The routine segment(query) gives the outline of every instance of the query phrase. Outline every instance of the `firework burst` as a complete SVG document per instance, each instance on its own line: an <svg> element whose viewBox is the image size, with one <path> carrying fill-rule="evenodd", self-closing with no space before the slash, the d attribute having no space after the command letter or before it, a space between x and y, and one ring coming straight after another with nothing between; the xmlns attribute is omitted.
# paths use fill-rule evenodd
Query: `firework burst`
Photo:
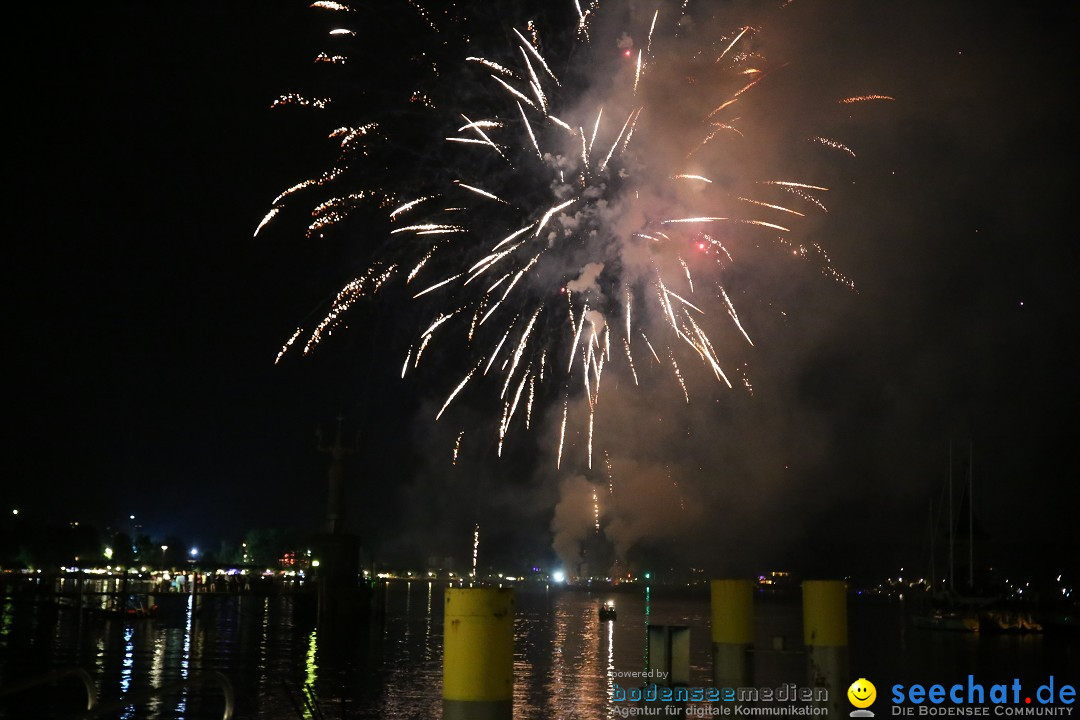
<svg viewBox="0 0 1080 720"><path fill-rule="evenodd" d="M340 167L286 191L259 225L258 232L278 214L282 200L305 188L332 186L358 152L368 158L371 145L384 139L383 166L414 156L437 156L440 167L388 173L383 188L342 193L315 205L309 235L341 222L358 205L381 210L386 237L369 267L341 290L320 322L291 336L282 353L295 344L310 352L360 298L393 286L406 289L401 299L427 315L408 344L401 376L419 368L432 342L460 345L463 369L447 378L434 419L444 418L463 395L483 385L497 401L495 439L500 456L509 432L534 425L534 403L553 405L561 416L556 464L564 463L571 400L584 403L584 463L592 468L595 419L611 374L631 382L666 382L689 404L694 396L686 371L692 360L722 389L751 388L744 355L753 345L752 327L737 312L735 264L764 244L819 258L826 273L847 284L819 249L811 251L792 240L796 222L824 210L825 185L768 167L779 148L755 146L755 127L743 118L761 84L776 71L753 49L760 30L745 25L703 40L679 34L687 7L652 12L614 39L599 32L600 3L576 4L566 37L545 38L534 21L507 29L508 44L467 52L453 72L432 64L433 90L410 90L410 101L419 96L429 132L406 146L370 122L338 129L331 136L343 145ZM856 154L842 141L804 132L804 143ZM891 97L868 95L828 101L833 107ZM440 33L438 21L424 10L422 18Z"/></svg>

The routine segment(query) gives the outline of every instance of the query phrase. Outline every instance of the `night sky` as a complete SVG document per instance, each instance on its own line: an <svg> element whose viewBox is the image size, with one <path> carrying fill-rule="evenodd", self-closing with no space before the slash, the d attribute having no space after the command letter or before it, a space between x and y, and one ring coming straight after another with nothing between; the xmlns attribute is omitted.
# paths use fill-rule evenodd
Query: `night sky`
<svg viewBox="0 0 1080 720"><path fill-rule="evenodd" d="M370 56L425 42L424 28L403 0L348 19L298 3L81 4L73 9L25 7L6 60L9 175L4 272L6 364L3 513L16 506L28 517L127 528L129 513L155 538L174 533L211 546L260 526L318 530L325 502L326 457L316 452L315 428L331 433L340 412L349 441L359 432L362 459L351 466L350 508L366 547L384 562L421 562L431 555L467 557L473 522L481 523L493 563L553 559L551 518L573 496L575 471L554 473L551 444L555 407L539 429L516 440L502 461L487 440L469 447L456 468L448 462L456 428L431 422L449 386L397 378L405 342L381 341L422 329L393 304L362 310L312 357L273 360L296 326L320 315L341 285L362 270L365 255L354 229L306 240L300 213L251 237L278 192L327 168L334 157L333 120L306 108L269 109L282 92L341 92L313 61L332 26L357 26ZM923 560L929 500L940 496L952 440L961 477L969 443L973 449L977 522L986 559L1022 568L1052 568L1076 556L1075 345L1077 246L1075 238L1075 18L1065 5L988 10L982 3L795 0L778 32L811 81L799 91L886 92L897 101L868 109L845 135L859 154L845 186L830 197L830 214L808 230L859 291L825 282L811 265L791 265L766 290L789 311L779 330L757 313L761 338L753 398L698 384L689 407L678 394L661 411L673 435L628 426L656 409L651 395L618 394L621 411L606 427L618 477L644 507L624 506L624 540L637 550L721 572L782 566L847 574ZM379 84L399 71L389 62L354 71L348 82ZM692 509L667 515L671 471L682 480ZM718 12L752 4L711 3Z"/></svg>

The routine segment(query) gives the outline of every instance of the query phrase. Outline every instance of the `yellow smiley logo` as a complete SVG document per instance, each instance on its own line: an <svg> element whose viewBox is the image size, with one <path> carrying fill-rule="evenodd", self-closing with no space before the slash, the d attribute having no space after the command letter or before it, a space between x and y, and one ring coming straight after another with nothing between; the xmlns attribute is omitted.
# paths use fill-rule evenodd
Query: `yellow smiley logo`
<svg viewBox="0 0 1080 720"><path fill-rule="evenodd" d="M854 707L862 709L866 708L873 704L876 698L876 688L872 683L864 678L860 678L851 684L847 691L848 699Z"/></svg>

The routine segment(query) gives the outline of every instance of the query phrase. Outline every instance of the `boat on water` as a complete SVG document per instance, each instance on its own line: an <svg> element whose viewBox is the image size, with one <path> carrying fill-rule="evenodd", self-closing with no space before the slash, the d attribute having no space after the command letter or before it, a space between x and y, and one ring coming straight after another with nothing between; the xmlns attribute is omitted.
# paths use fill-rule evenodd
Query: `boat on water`
<svg viewBox="0 0 1080 720"><path fill-rule="evenodd" d="M84 608L89 612L99 615L130 620L150 619L156 616L158 607L151 596L141 593L130 593L122 599L117 598L106 606L94 608Z"/></svg>
<svg viewBox="0 0 1080 720"><path fill-rule="evenodd" d="M598 612L600 622L601 621L616 621L617 615L614 603L611 601L607 601L600 606Z"/></svg>
<svg viewBox="0 0 1080 720"><path fill-rule="evenodd" d="M140 619L151 618L155 616L157 611L157 606L148 595L133 594L128 597L123 612L124 616L129 619Z"/></svg>
<svg viewBox="0 0 1080 720"><path fill-rule="evenodd" d="M949 468L937 514L932 500L930 506L930 548L929 569L930 581L926 586L927 593L917 601L911 624L918 629L986 633L1044 633L1044 624L1038 607L1018 593L1011 595L1006 587L976 581L974 552L975 534L973 451L969 445L966 467L966 489L962 487L954 510L953 453L949 446ZM943 524L948 553L943 581L939 583L936 574L935 538L939 533ZM957 578L957 544L966 556L967 581Z"/></svg>
<svg viewBox="0 0 1080 720"><path fill-rule="evenodd" d="M920 608L912 616L912 624L919 629L965 632L980 632L982 625L980 614L987 605L995 602L998 598L975 595L965 596L957 592L955 551L956 539L956 527L962 512L954 512L953 463L952 446L950 442L947 480L942 490L943 498L936 515L933 500L930 503L930 523L929 534L930 546L929 569L930 582L925 586L928 592ZM974 590L974 516L972 499L974 486L973 468L973 453L969 445L969 454L967 466L967 492L960 495L961 504L966 500L967 518L967 587ZM943 521L946 527L948 553L944 583L938 584L936 572L935 538Z"/></svg>

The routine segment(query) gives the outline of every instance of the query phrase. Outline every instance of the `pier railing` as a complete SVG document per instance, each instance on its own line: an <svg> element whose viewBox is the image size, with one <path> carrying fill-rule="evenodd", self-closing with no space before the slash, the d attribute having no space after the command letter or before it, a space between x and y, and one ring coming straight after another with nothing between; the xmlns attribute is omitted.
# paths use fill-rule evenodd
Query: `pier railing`
<svg viewBox="0 0 1080 720"><path fill-rule="evenodd" d="M235 693L231 682L223 673L216 671L205 671L160 687L129 693L123 697L110 703L98 706L79 716L79 720L89 720L114 714L129 707L147 704L151 701L193 687L215 684L220 685L224 698L224 706L221 720L232 720L235 710Z"/></svg>
<svg viewBox="0 0 1080 720"><path fill-rule="evenodd" d="M85 712L76 716L80 720L90 720L115 714L132 706L144 705L154 700L193 687L216 684L221 688L224 698L224 705L221 720L232 720L235 712L235 694L231 681L223 674L217 671L205 671L160 687L129 693L118 699L105 704L98 704L96 684L88 672L78 667L60 669L13 683L0 689L0 698L18 694L53 685L58 681L70 677L76 677L82 681L87 692L87 703Z"/></svg>
<svg viewBox="0 0 1080 720"><path fill-rule="evenodd" d="M6 697L42 687L54 685L58 681L70 677L76 677L82 681L87 692L87 703L86 708L88 712L95 710L97 702L97 690L96 685L89 673L81 668L74 667L59 669L10 684L0 689L0 698Z"/></svg>

